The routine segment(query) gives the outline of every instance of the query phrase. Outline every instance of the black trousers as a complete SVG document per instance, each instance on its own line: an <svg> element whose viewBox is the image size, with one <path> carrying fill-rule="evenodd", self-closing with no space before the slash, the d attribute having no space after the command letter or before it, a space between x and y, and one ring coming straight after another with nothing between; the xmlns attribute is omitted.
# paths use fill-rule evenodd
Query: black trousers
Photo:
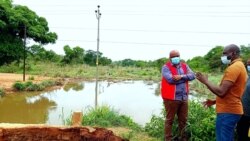
<svg viewBox="0 0 250 141"><path fill-rule="evenodd" d="M243 116L241 118L237 125L237 132L238 138L237 136L238 141L250 141L250 137L249 139L248 135L250 124L250 116L241 115Z"/></svg>

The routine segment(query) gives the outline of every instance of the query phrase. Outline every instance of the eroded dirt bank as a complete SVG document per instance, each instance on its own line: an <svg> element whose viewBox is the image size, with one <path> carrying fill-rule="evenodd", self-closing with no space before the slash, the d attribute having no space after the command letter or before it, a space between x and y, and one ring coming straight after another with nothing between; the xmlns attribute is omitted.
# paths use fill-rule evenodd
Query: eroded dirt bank
<svg viewBox="0 0 250 141"><path fill-rule="evenodd" d="M88 127L77 127L55 126L41 125L33 124L35 125L29 124L30 125L20 124L6 124L2 123L1 125L0 123L0 141L126 141L120 137L116 136L111 130L108 130L104 128L100 128L94 127L96 128Z"/></svg>

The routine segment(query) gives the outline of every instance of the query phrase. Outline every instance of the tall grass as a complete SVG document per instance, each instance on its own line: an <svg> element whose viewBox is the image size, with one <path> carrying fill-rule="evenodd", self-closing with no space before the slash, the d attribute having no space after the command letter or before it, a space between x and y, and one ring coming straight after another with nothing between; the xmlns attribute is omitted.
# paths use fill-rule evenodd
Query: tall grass
<svg viewBox="0 0 250 141"><path fill-rule="evenodd" d="M158 141L158 139L156 138L150 137L143 131L144 129L140 125L136 123L128 116L122 114L115 110L109 106L105 105L95 108L90 108L86 109L83 113L82 124L84 126L102 127L110 129L118 135L131 141L141 141L142 139L145 141ZM65 123L68 125L72 124L71 118L67 118Z"/></svg>
<svg viewBox="0 0 250 141"><path fill-rule="evenodd" d="M104 105L104 106L99 107L95 108L90 108L85 112L83 120L82 125L94 126L107 127L126 127L131 128L136 130L140 130L141 129L140 125L136 124L131 118L125 115L121 114L120 113L109 106Z"/></svg>
<svg viewBox="0 0 250 141"><path fill-rule="evenodd" d="M201 104L196 102L190 101L189 104L188 122L187 131L189 138L190 141L210 141L215 140L215 110L216 109L212 108L205 109ZM163 107L161 115L153 115L149 123L146 124L145 129L145 130L150 136L162 139L163 141L164 137L164 134L165 110ZM178 133L177 125L177 121L175 120L173 127L173 135L177 135Z"/></svg>
<svg viewBox="0 0 250 141"><path fill-rule="evenodd" d="M30 63L29 68L26 72L31 75L39 75L52 77L73 78L95 79L96 71L96 67L94 66L82 65L73 65L75 64L69 65L62 65L51 62L39 62L35 63L29 62ZM160 80L160 75L161 75L157 69L158 68L143 68L133 67L103 66L99 66L99 79L114 80L112 79L125 80L131 79L140 80L156 80L156 81ZM5 65L0 68L0 72L17 73L22 73L22 66L16 66L18 65L13 63L9 65Z"/></svg>
<svg viewBox="0 0 250 141"><path fill-rule="evenodd" d="M150 121L143 127L134 122L131 118L125 115L120 114L119 112L108 106L102 106L97 108L90 108L86 110L83 114L82 125L85 126L95 126L108 128L115 131L118 130L118 135L123 137L132 141L141 141L143 137L143 141L159 141L164 139L164 136L165 110L163 107L161 115L153 115ZM215 140L215 118L216 116L214 108L205 108L199 103L190 100L189 105L189 111L188 116L187 131L190 141L208 141ZM176 137L178 134L178 127L176 119L173 126L173 133ZM65 120L67 124L71 124L71 118L68 118Z"/></svg>
<svg viewBox="0 0 250 141"><path fill-rule="evenodd" d="M213 95L211 91L203 84L198 81L199 80L194 80L193 82L192 80L190 87L191 85L191 89L195 90L197 93L202 94L209 95ZM222 77L222 74L207 74L208 76L209 82L210 80L213 84L218 85L219 85L220 82Z"/></svg>
<svg viewBox="0 0 250 141"><path fill-rule="evenodd" d="M5 93L4 89L0 87L0 97L2 97L6 94Z"/></svg>
<svg viewBox="0 0 250 141"><path fill-rule="evenodd" d="M56 85L56 82L53 80L44 80L46 81L42 81L41 83L33 83L32 81L22 82L18 81L13 84L13 88L19 91L24 91L22 90L31 91L41 91L48 87L50 87Z"/></svg>

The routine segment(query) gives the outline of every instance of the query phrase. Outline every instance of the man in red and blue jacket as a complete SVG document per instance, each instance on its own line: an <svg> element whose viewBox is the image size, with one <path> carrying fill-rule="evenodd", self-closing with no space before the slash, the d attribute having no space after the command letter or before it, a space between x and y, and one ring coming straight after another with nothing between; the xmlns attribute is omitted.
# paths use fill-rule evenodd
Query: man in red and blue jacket
<svg viewBox="0 0 250 141"><path fill-rule="evenodd" d="M185 130L187 121L188 111L188 100L189 86L188 81L191 81L195 79L195 75L186 63L180 61L180 55L179 51L175 50L172 50L169 55L169 61L162 68L162 74L161 91L161 95L163 99L166 112L165 129L165 140L167 141L171 141L173 137L172 134L172 126L174 119L175 115L177 115L178 119L178 124L180 135L181 141L186 141L187 139L186 133Z"/></svg>

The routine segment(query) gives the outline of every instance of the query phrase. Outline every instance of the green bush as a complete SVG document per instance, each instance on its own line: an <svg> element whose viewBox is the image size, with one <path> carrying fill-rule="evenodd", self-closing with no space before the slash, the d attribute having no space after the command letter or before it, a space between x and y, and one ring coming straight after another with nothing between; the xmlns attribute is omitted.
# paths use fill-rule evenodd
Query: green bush
<svg viewBox="0 0 250 141"><path fill-rule="evenodd" d="M26 88L27 91L41 91L45 89L45 87L43 85L39 84L34 84L30 85L27 87Z"/></svg>
<svg viewBox="0 0 250 141"><path fill-rule="evenodd" d="M5 91L1 88L0 89L0 97L4 96L5 95Z"/></svg>
<svg viewBox="0 0 250 141"><path fill-rule="evenodd" d="M163 138L164 132L164 124L165 120L163 116L161 117L154 115L152 115L152 117L149 123L146 123L144 130L145 128L145 132L147 132L150 136L159 138Z"/></svg>
<svg viewBox="0 0 250 141"><path fill-rule="evenodd" d="M19 81L18 81L14 83L13 88L15 88L15 89L20 91L25 90L26 86L25 88L25 84Z"/></svg>
<svg viewBox="0 0 250 141"><path fill-rule="evenodd" d="M215 110L216 109L212 108L205 109L201 104L196 102L190 101L189 104L189 110L187 128L187 132L189 136L189 140L192 141L208 141L215 140ZM165 114L165 110L163 107L162 111L163 111L161 115L157 116L153 115L149 123L146 123L145 130L150 136L164 139L164 132ZM173 135L177 135L178 128L177 127L177 122L176 119L173 125Z"/></svg>
<svg viewBox="0 0 250 141"><path fill-rule="evenodd" d="M28 81L24 83L25 88L29 87L29 86L33 85L33 82L32 81Z"/></svg>
<svg viewBox="0 0 250 141"><path fill-rule="evenodd" d="M13 73L17 72L21 70L18 65L18 63L14 61L15 62L10 63L12 64L7 64L0 67L0 72L7 73Z"/></svg>
<svg viewBox="0 0 250 141"><path fill-rule="evenodd" d="M55 81L47 80L45 81L44 81L38 84L34 84L34 83L30 81L23 83L19 81L14 84L13 87L17 90L21 91L25 90L30 91L41 91L45 89L47 87L49 87L57 84L56 83Z"/></svg>
<svg viewBox="0 0 250 141"><path fill-rule="evenodd" d="M46 80L40 83L40 85L42 85L44 87L48 87L56 85L56 82L51 80Z"/></svg>
<svg viewBox="0 0 250 141"><path fill-rule="evenodd" d="M30 76L29 75L28 80L34 80L34 76Z"/></svg>
<svg viewBox="0 0 250 141"><path fill-rule="evenodd" d="M190 139L193 140L198 141L196 140L204 141L208 141L215 140L215 117L216 119L215 109L213 108L204 108L200 103L194 102L190 102L189 105L190 106L189 109L188 125L187 129L189 134L190 134Z"/></svg>
<svg viewBox="0 0 250 141"><path fill-rule="evenodd" d="M108 106L100 106L102 107L92 108L88 109L84 117L83 121L85 121L81 124L91 126L111 127L128 127L132 129L139 130L142 128L137 124L129 117L128 116L119 114L120 113L116 111Z"/></svg>

